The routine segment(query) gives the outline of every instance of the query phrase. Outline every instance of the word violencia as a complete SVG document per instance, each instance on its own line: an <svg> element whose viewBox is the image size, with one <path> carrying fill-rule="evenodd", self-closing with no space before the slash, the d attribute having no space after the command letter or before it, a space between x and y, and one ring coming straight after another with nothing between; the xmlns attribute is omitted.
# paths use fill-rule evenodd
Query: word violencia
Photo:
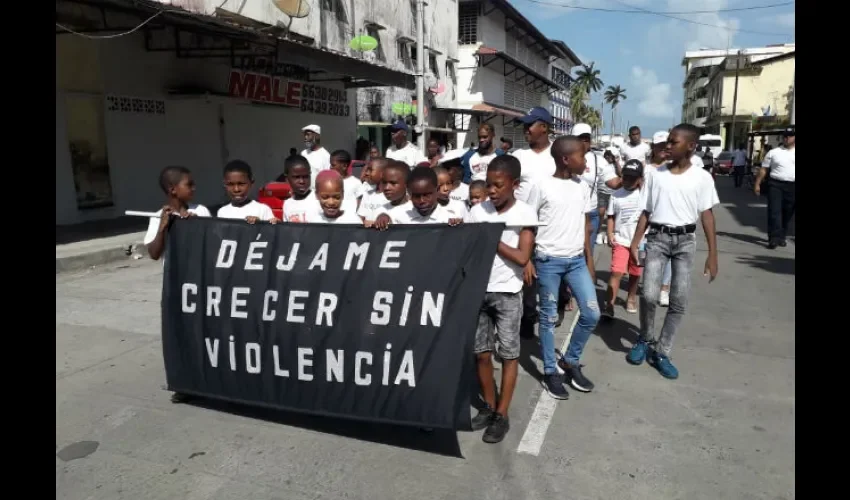
<svg viewBox="0 0 850 500"><path fill-rule="evenodd" d="M352 375L356 386L372 386L374 381L373 376L380 376L380 384L384 386L407 384L411 389L416 386L413 352L407 349L401 353L401 362L394 368L392 361L391 344L386 344L386 349L383 353L382 360L376 360L376 355L368 351L358 351L348 358L353 365L353 370L346 370L346 355L343 350L325 349L324 359L320 356L314 357L314 348L298 347L295 362L296 373L292 375L282 364L283 357L278 345L272 346L272 368L276 377L288 378L292 376L302 382L311 382L320 377L323 370L325 382L345 383L346 372ZM229 337L224 369L228 368L234 372L242 370L249 374L260 375L263 371L263 349L269 348L255 342L244 343L244 359L239 355L243 349L238 348L233 335ZM218 368L221 363L220 339L205 337L206 353L211 368Z"/></svg>
<svg viewBox="0 0 850 500"><path fill-rule="evenodd" d="M226 292L222 286L208 285L202 289L195 283L187 282L182 284L180 293L181 311L185 314L203 314L208 317L221 317L224 312L225 317L249 320L249 312L258 310L257 306L249 307L249 302L263 301L259 313L263 322L283 321L293 324L304 324L310 322L317 326L334 327L334 317L339 301L338 294L330 292L313 292L291 288L283 292L273 289L267 289L257 293L247 286L232 286ZM406 326L410 320L410 310L415 297L421 304L421 311L418 319L419 325L439 328L442 322L445 294L428 291L414 293L414 286L408 286L401 300L397 301L394 293L386 290L376 290L373 295L370 322L375 326ZM342 269L346 271L354 269L363 270L370 247L370 242L359 243L351 242L347 250ZM246 271L265 271L266 267L263 262L267 256L262 252L269 246L267 241L255 241L250 243L242 268ZM400 250L406 246L406 241L388 241L385 245L378 265L379 269L399 269ZM231 269L236 263L237 241L223 239L214 266L219 269ZM288 255L278 255L274 269L285 272L293 270L298 262L300 243L294 242ZM312 257L306 270L327 271L329 244L324 242ZM308 308L316 312L308 317L306 312ZM393 306L400 303L401 307L395 312Z"/></svg>

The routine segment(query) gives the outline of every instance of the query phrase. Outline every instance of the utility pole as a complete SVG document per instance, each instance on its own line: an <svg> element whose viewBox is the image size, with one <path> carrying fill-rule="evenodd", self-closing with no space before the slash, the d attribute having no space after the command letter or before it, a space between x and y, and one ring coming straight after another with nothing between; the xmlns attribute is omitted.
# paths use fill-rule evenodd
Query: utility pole
<svg viewBox="0 0 850 500"><path fill-rule="evenodd" d="M739 48L737 52L736 61L736 67L734 88L732 112L732 119L728 145L729 144L728 150L731 151L735 148L735 127L736 121L737 101L740 65L740 61L742 52Z"/></svg>
<svg viewBox="0 0 850 500"><path fill-rule="evenodd" d="M425 93L424 84L425 69L424 59L425 55L424 44L424 0L416 0L416 44L417 56L416 79L417 111L417 125L415 128L419 133L417 140L417 145L423 153L425 150L426 140L425 133L426 129L425 120Z"/></svg>

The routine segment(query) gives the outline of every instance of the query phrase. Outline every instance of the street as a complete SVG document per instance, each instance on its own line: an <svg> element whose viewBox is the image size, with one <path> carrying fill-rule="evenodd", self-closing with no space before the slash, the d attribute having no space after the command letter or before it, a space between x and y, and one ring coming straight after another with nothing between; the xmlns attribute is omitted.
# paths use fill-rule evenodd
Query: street
<svg viewBox="0 0 850 500"><path fill-rule="evenodd" d="M256 409L209 401L173 404L165 386L159 325L162 263L142 259L56 276L56 499L396 499L679 499L792 499L795 495L795 241L792 230L787 248L765 249L766 199L732 187L732 178L717 178L721 205L716 209L720 274L713 284L702 273L707 248L700 229L689 311L674 345L673 358L682 375L677 381L666 380L646 364L636 367L626 364L625 354L637 337L637 316L617 307L617 318L598 327L584 354L585 373L597 384L594 393L571 392L569 401L550 401L536 380L542 366L536 341L525 341L511 415L511 431L499 445L483 444L480 432L424 432L411 428L373 425ZM599 294L609 274L610 249L596 247ZM568 315L555 338L559 347L567 336L574 316Z"/></svg>

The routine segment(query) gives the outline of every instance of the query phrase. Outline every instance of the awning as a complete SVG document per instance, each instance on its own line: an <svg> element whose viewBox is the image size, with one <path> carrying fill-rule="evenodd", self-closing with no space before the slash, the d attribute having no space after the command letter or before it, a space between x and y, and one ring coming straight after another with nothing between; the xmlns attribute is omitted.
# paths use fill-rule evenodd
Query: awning
<svg viewBox="0 0 850 500"><path fill-rule="evenodd" d="M567 88L557 83L524 64L512 56L502 51L490 47L482 46L475 53L480 67L488 67L496 71L501 70L503 76L507 77L516 74L516 80L528 86L533 86L534 90L550 89L557 90L567 90Z"/></svg>
<svg viewBox="0 0 850 500"><path fill-rule="evenodd" d="M235 40L230 47L210 49L185 47L175 43L173 47L164 47L155 49L161 51L171 50L183 57L199 57L227 59L232 60L234 56L245 56L251 47L261 48L263 53L256 56L273 56L279 61L295 64L309 69L311 73L328 73L318 78L327 81L327 74L340 75L339 80L352 87L367 86L392 86L410 89L416 88L414 75L315 47L314 40L289 31L279 26L268 25L241 15L219 11L216 16L204 14L154 0L61 0L61 3L99 8L136 16L146 19L156 14L144 27L145 31L166 26L172 26L190 33L201 33ZM99 31L109 31L109 27L103 26ZM195 2L183 2L188 6Z"/></svg>
<svg viewBox="0 0 850 500"><path fill-rule="evenodd" d="M504 125L526 114L523 110L503 105L498 105L486 102L473 104L470 108L454 108L436 107L432 109L435 111L441 111L453 115L453 121L457 115L464 116L477 116L482 123L486 122L495 117L500 116Z"/></svg>

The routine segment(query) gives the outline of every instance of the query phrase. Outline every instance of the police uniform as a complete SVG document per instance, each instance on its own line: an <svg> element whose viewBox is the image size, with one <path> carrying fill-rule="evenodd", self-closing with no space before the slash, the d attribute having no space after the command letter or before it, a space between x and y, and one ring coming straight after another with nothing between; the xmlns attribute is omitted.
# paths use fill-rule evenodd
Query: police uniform
<svg viewBox="0 0 850 500"><path fill-rule="evenodd" d="M795 144L788 148L784 145L771 149L765 156L762 162L762 168L769 168L768 199L768 249L786 245L786 231L795 211L796 202L795 171ZM783 138L790 137L795 137L795 125L786 129L783 133Z"/></svg>

